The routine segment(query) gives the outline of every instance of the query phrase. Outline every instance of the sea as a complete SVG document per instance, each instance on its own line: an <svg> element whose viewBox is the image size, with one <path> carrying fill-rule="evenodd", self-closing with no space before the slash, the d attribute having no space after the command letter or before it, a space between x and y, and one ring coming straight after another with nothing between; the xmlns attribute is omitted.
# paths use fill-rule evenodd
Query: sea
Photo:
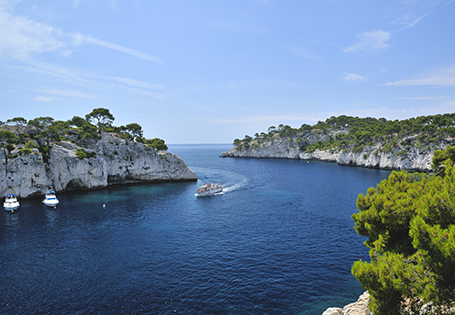
<svg viewBox="0 0 455 315"><path fill-rule="evenodd" d="M0 214L0 314L317 314L321 314L329 307L342 307L357 300L364 290L350 272L354 260L368 260L368 250L362 243L366 240L354 232L351 215L356 212L356 197L389 176L390 171L345 166L317 161L273 159L220 158L220 153L231 148L231 144L201 145L169 145L169 151L180 156L198 176L197 182L162 183L108 187L104 189L58 193L60 203L56 209L44 207L41 197L21 200L21 206L14 214L3 210ZM210 197L195 197L195 191L205 182L222 184L225 191Z"/></svg>

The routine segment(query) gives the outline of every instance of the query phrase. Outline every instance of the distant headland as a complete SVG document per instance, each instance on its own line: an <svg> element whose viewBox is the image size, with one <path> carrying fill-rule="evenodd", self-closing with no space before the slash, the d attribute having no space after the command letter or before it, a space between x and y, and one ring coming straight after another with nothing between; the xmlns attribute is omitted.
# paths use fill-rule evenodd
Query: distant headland
<svg viewBox="0 0 455 315"><path fill-rule="evenodd" d="M166 151L167 147L164 140L157 138L145 140L141 126L135 123L117 127L112 125L114 117L106 108L97 108L83 118L76 116L67 121L57 121L50 117L40 117L28 121L21 117L16 117L0 123L0 194L13 193L21 197L27 197L44 193L48 189L59 191L99 188L117 184L174 181L190 181L197 180L196 174L190 170L181 158Z"/></svg>
<svg viewBox="0 0 455 315"><path fill-rule="evenodd" d="M269 127L267 132L256 133L253 137L247 135L243 140L235 139L233 148L228 152L222 152L222 157L269 158L278 158L316 160L334 162L343 165L349 165L381 169L417 171L431 172L432 158L435 150L443 150L448 146L455 145L455 114L443 114L441 115L424 116L403 120L387 120L383 118L362 118L346 116L330 117L324 122L320 121L312 126L304 124L299 128L292 128L286 125L273 126Z"/></svg>

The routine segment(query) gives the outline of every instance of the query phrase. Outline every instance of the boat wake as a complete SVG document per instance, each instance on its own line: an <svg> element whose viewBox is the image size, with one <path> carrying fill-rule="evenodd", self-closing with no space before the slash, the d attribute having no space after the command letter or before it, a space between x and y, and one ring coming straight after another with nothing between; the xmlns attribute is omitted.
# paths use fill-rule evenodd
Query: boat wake
<svg viewBox="0 0 455 315"><path fill-rule="evenodd" d="M240 182L234 184L230 186L227 186L223 188L223 192L229 192L241 189L245 186L246 186L247 182L248 182L246 178L243 177Z"/></svg>

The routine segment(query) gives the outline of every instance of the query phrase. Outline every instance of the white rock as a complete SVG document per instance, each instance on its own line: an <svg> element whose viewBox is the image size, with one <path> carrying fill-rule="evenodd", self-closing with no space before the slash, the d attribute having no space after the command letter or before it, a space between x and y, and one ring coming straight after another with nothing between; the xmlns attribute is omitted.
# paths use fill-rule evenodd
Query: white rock
<svg viewBox="0 0 455 315"><path fill-rule="evenodd" d="M322 315L372 315L368 307L369 299L369 294L365 291L359 298L356 302L347 305L342 308L334 308L332 307L327 309Z"/></svg>
<svg viewBox="0 0 455 315"><path fill-rule="evenodd" d="M79 189L87 189L103 187L114 184L168 181L177 181L196 180L197 176L185 163L179 156L166 152L157 152L143 144L125 140L110 134L103 134L103 139L88 148L82 148L87 152L96 152L95 156L91 158L79 159L76 154L77 146L69 142L64 142L60 145L54 144L49 153L50 158L48 166L44 164L42 155L38 153L20 156L0 165L0 196L9 193L14 193L23 198L29 196L42 194L50 188L60 191ZM4 156L1 151L0 157L4 162Z"/></svg>
<svg viewBox="0 0 455 315"><path fill-rule="evenodd" d="M369 300L369 296L368 292L364 292L359 298L356 302L349 304L344 307L343 308L341 315L370 315L371 313L368 307Z"/></svg>
<svg viewBox="0 0 455 315"><path fill-rule="evenodd" d="M376 145L372 147L364 147L364 150L360 152L332 152L328 150L315 150L314 152L308 153L300 150L298 143L288 138L280 138L275 136L270 139L259 141L253 141L247 149L241 150L237 147L232 148L228 153L221 153L223 157L273 158L299 159L316 160L331 162L335 162L341 165L349 165L373 168L388 169L399 169L413 171L432 171L431 167L433 155L433 151L425 151L421 152L418 148L413 147L407 148L405 156L395 155L404 148L396 148L395 152L380 152L380 146ZM318 134L308 134L300 138L311 144L325 140L330 135ZM437 147L442 150L446 148L447 143L443 141ZM337 135L334 132L331 136Z"/></svg>
<svg viewBox="0 0 455 315"><path fill-rule="evenodd" d="M341 315L342 313L342 309L340 308L328 308L327 310L322 313L322 315Z"/></svg>

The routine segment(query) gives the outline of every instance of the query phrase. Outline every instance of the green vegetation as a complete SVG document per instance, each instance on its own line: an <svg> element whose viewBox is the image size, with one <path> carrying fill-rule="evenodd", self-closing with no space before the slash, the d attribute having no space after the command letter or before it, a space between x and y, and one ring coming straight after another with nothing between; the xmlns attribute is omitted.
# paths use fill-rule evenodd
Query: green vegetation
<svg viewBox="0 0 455 315"><path fill-rule="evenodd" d="M398 152L397 151L396 156L403 157L407 157L408 155L408 153L406 151L402 150Z"/></svg>
<svg viewBox="0 0 455 315"><path fill-rule="evenodd" d="M132 123L125 126L125 131L128 133L134 138L142 137L143 135L142 127L138 124L136 123Z"/></svg>
<svg viewBox="0 0 455 315"><path fill-rule="evenodd" d="M455 198L453 192L455 188L455 168L453 162L455 147L450 147L443 151L438 151L433 160L433 165L436 170L443 169L437 176L420 173L392 172L388 179L381 182L376 189L370 187L365 195L359 194L357 201L357 207L360 211L352 216L355 222L355 229L358 234L367 237L365 244L370 250L371 262L357 261L352 268L352 273L371 295L370 309L376 314L400 314L405 307L409 314L417 314L423 304L431 302L431 314L452 314L453 310L447 312L448 308L455 306Z"/></svg>
<svg viewBox="0 0 455 315"><path fill-rule="evenodd" d="M78 136L80 141L85 143L91 140L95 140L95 141L101 138L96 127L87 122L83 124L78 128Z"/></svg>
<svg viewBox="0 0 455 315"><path fill-rule="evenodd" d="M97 108L83 118L76 116L67 121L56 121L51 117L39 117L28 121L22 117L17 117L7 120L6 123L0 122L0 148L3 152L5 158L4 163L7 164L9 159L22 155L31 154L33 149L37 148L42 155L45 163L49 161L50 150L53 144L58 143L64 140L69 141L81 147L86 147L94 144L101 139L102 132L108 132L116 134L120 137L129 141L144 143L148 144L149 151L152 147L156 150L168 150L164 140L158 138L150 139L143 138L143 131L141 126L136 123L131 123L124 126L113 126L112 124L115 118L108 109L102 108ZM91 153L79 148L76 153L80 159L93 157L96 153ZM16 154L12 154L13 150Z"/></svg>
<svg viewBox="0 0 455 315"><path fill-rule="evenodd" d="M31 140L30 140L25 144L25 148L33 149L34 148L38 148L38 146Z"/></svg>
<svg viewBox="0 0 455 315"><path fill-rule="evenodd" d="M83 159L87 158L88 159L96 156L96 152L88 152L82 149L77 149L76 152L76 154L79 159Z"/></svg>
<svg viewBox="0 0 455 315"><path fill-rule="evenodd" d="M444 150L435 150L432 162L432 167L438 175L443 175L445 167L444 162L449 159L452 164L455 164L455 146L450 146L452 147L448 147Z"/></svg>
<svg viewBox="0 0 455 315"><path fill-rule="evenodd" d="M159 151L162 150L164 151L168 149L167 145L165 144L164 140L157 138L153 138L155 139L148 140L148 139L144 141L144 143L151 147L155 148L154 149Z"/></svg>
<svg viewBox="0 0 455 315"><path fill-rule="evenodd" d="M108 109L102 108L99 108L95 109L90 113L86 115L86 119L88 123L93 123L97 126L100 133L103 127L107 127L112 125L112 123L115 119Z"/></svg>
<svg viewBox="0 0 455 315"><path fill-rule="evenodd" d="M30 148L23 148L19 150L19 155L24 155L31 154L32 152Z"/></svg>
<svg viewBox="0 0 455 315"><path fill-rule="evenodd" d="M434 150L441 140L455 138L455 114L444 114L442 115L424 116L403 120L387 120L383 118L378 119L369 117L365 118L352 117L348 116L330 117L324 122L320 121L312 126L304 124L299 128L293 128L287 125L271 126L267 132L256 133L253 137L246 135L244 139L235 139L233 144L240 150L245 150L257 144L261 145L266 142L294 140L291 143L302 151L310 153L316 150L346 151L359 152L368 147L379 145L380 152L389 153L394 153L396 148L409 150L413 146L421 151ZM317 140L310 143L309 136L315 136Z"/></svg>
<svg viewBox="0 0 455 315"><path fill-rule="evenodd" d="M14 148L13 142L14 143L17 139L17 138L13 132L6 130L0 130L0 147L1 149L2 147L5 158L5 164L9 163L8 162L8 157L10 153Z"/></svg>

